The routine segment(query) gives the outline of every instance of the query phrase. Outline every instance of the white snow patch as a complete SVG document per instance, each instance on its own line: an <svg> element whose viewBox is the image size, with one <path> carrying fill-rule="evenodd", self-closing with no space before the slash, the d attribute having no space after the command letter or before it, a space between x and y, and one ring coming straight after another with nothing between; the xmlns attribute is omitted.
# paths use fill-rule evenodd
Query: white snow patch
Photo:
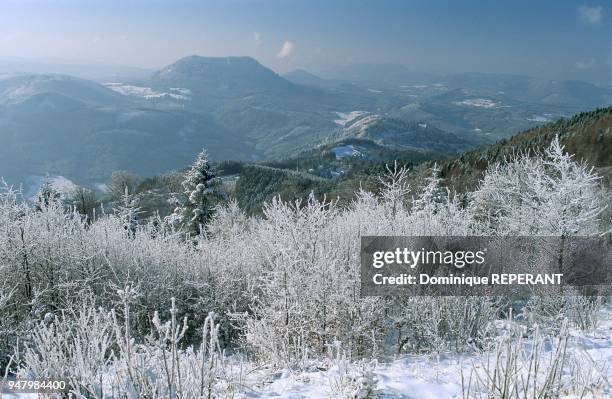
<svg viewBox="0 0 612 399"><path fill-rule="evenodd" d="M158 92L149 87L138 86L114 82L109 83L104 83L105 86L114 91L126 96L135 96L147 99L162 98L170 98L178 100L189 100L190 98L188 95L192 92L188 89L182 88L171 88L169 92Z"/></svg>
<svg viewBox="0 0 612 399"><path fill-rule="evenodd" d="M526 119L529 121L536 122L549 122L550 120L547 116L543 115L534 115L531 117Z"/></svg>
<svg viewBox="0 0 612 399"><path fill-rule="evenodd" d="M357 134L357 136L364 133L368 127L379 120L380 116L376 114L371 114L373 115L368 115L360 119L355 120L347 124L344 130L351 131Z"/></svg>
<svg viewBox="0 0 612 399"><path fill-rule="evenodd" d="M186 88L171 88L168 90L176 92L183 95L187 96L191 95L191 90Z"/></svg>
<svg viewBox="0 0 612 399"><path fill-rule="evenodd" d="M333 148L332 150L335 154L337 159L343 158L345 157L362 156L362 153L358 150L352 145L348 145L344 146L341 146Z"/></svg>
<svg viewBox="0 0 612 399"><path fill-rule="evenodd" d="M334 120L335 123L341 126L343 126L359 117L367 114L367 112L365 111L353 111L348 113L336 112L336 115L340 118Z"/></svg>
<svg viewBox="0 0 612 399"><path fill-rule="evenodd" d="M463 399L461 378L463 369L464 378L468 379L472 370L484 378L481 366L487 359L487 354L464 354L441 353L440 355L426 355L408 356L386 363L371 362L371 367L374 383L373 389L378 398L413 398L426 399L450 398ZM313 369L312 371L296 372L285 370L276 373L269 383L260 388L247 393L247 397L260 398L294 399L303 398L326 398L347 397L334 390L343 372L336 366L327 368ZM603 366L603 372L608 381L612 380L612 306L608 305L601 310L600 318L601 322L595 331L586 333L578 330L571 331L568 352L586 352L594 362ZM264 370L253 372L253 378L261 379ZM560 396L566 399L577 399L572 393L565 393ZM348 366L355 371L361 367L354 363ZM525 349L531 345L530 340L525 340ZM545 353L544 362L550 355Z"/></svg>
<svg viewBox="0 0 612 399"><path fill-rule="evenodd" d="M460 101L456 101L452 103L460 106L467 106L483 108L494 108L500 105L492 100L480 98L479 98L476 98L472 99L468 99Z"/></svg>

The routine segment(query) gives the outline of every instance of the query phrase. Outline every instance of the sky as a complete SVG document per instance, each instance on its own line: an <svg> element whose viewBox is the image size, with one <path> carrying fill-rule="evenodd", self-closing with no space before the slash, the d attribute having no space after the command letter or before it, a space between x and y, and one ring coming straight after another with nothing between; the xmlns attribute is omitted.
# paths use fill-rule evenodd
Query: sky
<svg viewBox="0 0 612 399"><path fill-rule="evenodd" d="M573 79L612 84L612 3L603 1L529 0L496 1L452 0L371 0L220 0L216 1L158 0L0 0L0 57L159 68L190 54L209 56L248 55L280 73L299 68L317 73L350 63L387 63L404 65L415 70L439 73L481 72L523 74L553 79Z"/></svg>

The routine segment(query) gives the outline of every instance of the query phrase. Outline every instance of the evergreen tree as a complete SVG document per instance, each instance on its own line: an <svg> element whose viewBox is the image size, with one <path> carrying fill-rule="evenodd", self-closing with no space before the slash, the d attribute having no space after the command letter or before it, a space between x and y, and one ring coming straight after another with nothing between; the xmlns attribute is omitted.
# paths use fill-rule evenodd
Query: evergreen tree
<svg viewBox="0 0 612 399"><path fill-rule="evenodd" d="M209 221L212 215L214 207L220 195L217 189L220 182L218 178L216 178L208 161L206 152L203 150L198 154L197 159L186 174L182 185L184 190L181 196L176 196L173 200L176 205L174 212L167 218L168 222L174 225L181 225L188 236L194 236L200 234L204 225Z"/></svg>
<svg viewBox="0 0 612 399"><path fill-rule="evenodd" d="M55 189L51 183L48 178L45 178L38 190L36 202L36 210L42 210L60 201L61 199L61 193Z"/></svg>
<svg viewBox="0 0 612 399"><path fill-rule="evenodd" d="M126 185L121 199L115 207L114 212L121 221L126 232L132 237L134 237L139 223L138 216L140 212L140 208L138 206L138 198L134 195L129 194L129 189Z"/></svg>

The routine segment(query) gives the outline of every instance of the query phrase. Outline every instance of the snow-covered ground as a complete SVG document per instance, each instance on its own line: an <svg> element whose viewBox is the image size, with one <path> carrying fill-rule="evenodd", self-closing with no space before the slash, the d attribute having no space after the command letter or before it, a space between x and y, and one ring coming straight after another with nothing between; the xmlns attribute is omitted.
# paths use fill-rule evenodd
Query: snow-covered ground
<svg viewBox="0 0 612 399"><path fill-rule="evenodd" d="M359 117L367 114L367 112L365 111L353 111L348 113L336 112L337 117L339 118L334 120L335 123L341 126L343 126Z"/></svg>
<svg viewBox="0 0 612 399"><path fill-rule="evenodd" d="M373 363L369 364L374 393L380 398L429 399L463 398L462 371L466 382L469 377L470 371L481 372L481 367L486 358L486 354L473 355L442 354L437 356L408 356L384 363ZM256 398L296 399L301 398L334 398L347 397L346 392L338 392L346 373L341 366L334 366L324 370L316 370L296 373L286 370L267 376L264 371L254 372L252 377L268 383L247 392L247 397ZM577 331L570 331L568 353L580 353L585 354L604 370L608 381L612 383L612 309L609 305L601 311L601 322L598 328L592 332L584 334ZM597 394L596 398L612 398L612 387ZM573 399L579 397L568 393L564 398ZM359 366L352 365L353 370L359 370ZM526 346L530 345L529 341L525 341Z"/></svg>
<svg viewBox="0 0 612 399"><path fill-rule="evenodd" d="M321 398L349 398L364 399L368 398L431 399L461 399L465 398L462 377L466 386L471 373L483 375L485 362L490 352L481 354L460 354L447 353L427 355L402 356L386 362L375 361L352 363L341 356L326 361L314 362L304 370L298 371L283 369L259 367L249 363L240 363L230 357L228 365L232 370L229 375L240 375L238 398L312 399ZM571 329L567 353L590 359L608 381L612 380L612 305L608 305L601 310L599 326L592 332L584 333ZM542 358L542 371L537 374L543 378L545 366L555 349L555 345L546 344ZM612 387L598 388L597 394L583 397L601 399L612 397ZM14 395L3 394L2 399L30 399L39 398L35 393ZM572 392L564 392L560 397L566 399L577 399L579 396ZM526 358L532 345L532 340L524 340ZM500 321L500 326L509 323Z"/></svg>
<svg viewBox="0 0 612 399"><path fill-rule="evenodd" d="M369 126L377 122L381 119L381 116L376 114L369 114L362 117L356 118L345 124L344 130L348 132L353 136L360 137L365 134Z"/></svg>
<svg viewBox="0 0 612 399"><path fill-rule="evenodd" d="M544 123L546 122L550 122L551 119L548 116L544 115L534 115L531 117L526 119L528 120L528 121ZM550 115L549 113L548 115Z"/></svg>
<svg viewBox="0 0 612 399"><path fill-rule="evenodd" d="M133 96L142 97L148 99L162 98L166 97L178 100L189 100L191 92L189 89L183 88L170 88L168 92L159 92L152 89L153 88L132 85L114 82L109 83L105 83L105 86L114 91L126 96Z"/></svg>
<svg viewBox="0 0 612 399"><path fill-rule="evenodd" d="M356 156L360 156L363 154L352 145L347 145L345 146L341 146L333 148L332 150L335 154L336 158L340 158Z"/></svg>
<svg viewBox="0 0 612 399"><path fill-rule="evenodd" d="M461 106L468 106L482 108L486 108L488 109L497 107L500 104L490 99L478 98L468 99L460 101L453 102L453 104Z"/></svg>

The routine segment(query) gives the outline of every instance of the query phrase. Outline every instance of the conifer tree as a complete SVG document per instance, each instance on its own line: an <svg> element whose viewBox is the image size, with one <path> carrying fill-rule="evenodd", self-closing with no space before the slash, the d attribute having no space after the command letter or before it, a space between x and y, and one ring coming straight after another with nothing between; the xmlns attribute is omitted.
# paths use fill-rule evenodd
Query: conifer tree
<svg viewBox="0 0 612 399"><path fill-rule="evenodd" d="M36 201L36 210L42 210L61 200L61 193L55 189L51 183L48 178L45 178L38 190Z"/></svg>
<svg viewBox="0 0 612 399"><path fill-rule="evenodd" d="M185 232L188 236L199 235L206 224L212 216L214 207L219 196L219 193L217 189L220 182L215 176L208 160L206 152L203 149L198 155L196 160L186 174L182 185L184 190L182 195L174 197L173 201L177 205L173 213L166 219L172 224L182 226Z"/></svg>
<svg viewBox="0 0 612 399"><path fill-rule="evenodd" d="M121 199L115 207L114 211L121 221L126 232L132 237L134 237L139 223L138 216L140 212L140 208L138 205L138 198L134 195L130 194L127 185L124 188L124 193L121 198Z"/></svg>

